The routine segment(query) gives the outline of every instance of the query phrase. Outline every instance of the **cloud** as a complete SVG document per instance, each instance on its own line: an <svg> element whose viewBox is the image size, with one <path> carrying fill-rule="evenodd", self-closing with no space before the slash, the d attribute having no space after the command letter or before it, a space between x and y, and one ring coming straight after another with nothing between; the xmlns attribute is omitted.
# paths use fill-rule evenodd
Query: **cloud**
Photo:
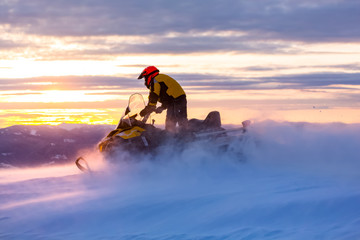
<svg viewBox="0 0 360 240"><path fill-rule="evenodd" d="M182 54L208 52L216 52L220 53L224 52L251 53L278 53L287 54L302 51L291 46L291 43L281 42L272 42L255 39L251 36L245 33L230 31L216 32L212 31L206 32L189 31L184 33L152 34L144 37L132 36L100 36L82 37L78 36L66 37L32 36L29 40L23 35L12 35L16 41L7 39L0 40L0 48L2 45L12 51L0 53L1 59L8 59L16 56L20 56L42 60L84 60L93 59L102 60L113 59L122 54L141 54L145 53L150 54ZM6 35L7 29L0 29L0 33Z"/></svg>
<svg viewBox="0 0 360 240"><path fill-rule="evenodd" d="M270 77L252 77L245 78L234 76L208 75L192 74L172 75L177 79L181 79L184 86L196 86L200 89L207 90L205 89L230 90L239 90L284 89L324 89L328 88L341 89L350 88L353 86L360 86L360 73L338 73L327 72L323 73L292 74L284 75L278 75Z"/></svg>
<svg viewBox="0 0 360 240"><path fill-rule="evenodd" d="M350 86L355 85L360 86L360 73L310 73L308 74L301 74L291 75L277 76L273 78L269 77L262 78L263 81L269 81L274 83L285 84L289 83L292 84L291 88L328 88L330 87L340 89L338 88L342 88L338 86L332 87L332 85L342 85L346 86L346 85Z"/></svg>
<svg viewBox="0 0 360 240"><path fill-rule="evenodd" d="M255 40L251 37L247 36L236 36L236 32L228 35L222 36L210 35L199 36L197 32L189 32L176 37L171 37L163 36L153 37L153 42L146 44L140 43L134 44L130 44L126 46L122 45L121 48L116 47L110 51L114 53L143 53L143 52L156 54L163 53L173 53L180 54L206 52L225 52L252 53L289 53L289 44L276 42L267 42Z"/></svg>
<svg viewBox="0 0 360 240"><path fill-rule="evenodd" d="M107 100L103 101L81 102L61 102L57 103L31 102L1 102L1 108L4 109L12 110L16 111L16 109L28 109L26 110L35 109L45 109L43 110L50 109L92 109L115 108L121 108L127 105L127 100ZM16 112L14 113L10 113L7 115L2 114L1 116L12 116L12 115L16 116L20 113ZM24 116L31 114L26 112L22 112ZM68 113L63 113L66 114Z"/></svg>
<svg viewBox="0 0 360 240"><path fill-rule="evenodd" d="M212 74L174 74L168 73L173 77L179 81L186 88L197 87L198 90L237 90L282 89L321 89L332 88L341 89L350 88L353 86L360 86L360 73L339 73L325 72L323 73L293 74L283 75L278 75L270 77L250 77L246 78L237 76L220 75ZM23 91L28 90L32 91L53 90L109 90L114 93L126 90L140 89L144 90L143 82L130 77L89 76L62 76L60 77L46 77L15 79L0 79L0 91L10 90L15 91ZM110 94L105 92L102 94ZM252 69L257 68L254 66Z"/></svg>
<svg viewBox="0 0 360 240"><path fill-rule="evenodd" d="M117 89L120 90L132 88L141 85L139 82L131 78L119 77L93 76L63 76L59 77L43 77L31 78L9 79L0 79L0 90L29 90L33 91L50 90L96 90L96 88L103 89L108 89L113 90Z"/></svg>
<svg viewBox="0 0 360 240"><path fill-rule="evenodd" d="M0 39L0 48L2 51L6 50L10 50L14 48L20 47L24 47L24 45L13 41L8 40Z"/></svg>
<svg viewBox="0 0 360 240"><path fill-rule="evenodd" d="M122 54L182 54L206 52L221 52L283 54L293 54L306 51L306 48L296 48L300 42L312 43L325 42L360 42L360 29L357 25L360 20L360 1L333 0L325 1L320 0L314 1L277 0L241 1L237 0L177 1L160 0L151 2L145 0L123 1L109 0L105 1L83 0L79 1L63 0L56 1L42 0L30 1L6 1L0 4L0 48L13 51L10 53L2 51L0 59L16 59L18 56L40 60L63 60L112 59ZM59 48L59 42L64 46Z"/></svg>
<svg viewBox="0 0 360 240"><path fill-rule="evenodd" d="M104 1L84 0L80 1L62 0L57 1L39 0L31 1L8 1L0 5L0 23L19 28L28 33L43 35L62 36L88 36L111 35L160 35L172 32L186 33L192 31L245 31L255 39L278 39L316 42L321 41L358 41L360 37L360 31L358 27L360 6L360 2L354 0L346 1L314 1L276 0L264 1L212 0L195 2L190 0L178 1L170 1L166 0L150 1L143 0L125 1L108 0Z"/></svg>

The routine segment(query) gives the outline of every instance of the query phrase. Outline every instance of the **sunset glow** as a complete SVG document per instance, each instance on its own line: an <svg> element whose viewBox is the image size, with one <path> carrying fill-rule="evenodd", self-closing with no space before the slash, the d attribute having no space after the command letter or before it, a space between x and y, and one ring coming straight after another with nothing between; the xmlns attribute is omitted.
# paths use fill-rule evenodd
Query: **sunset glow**
<svg viewBox="0 0 360 240"><path fill-rule="evenodd" d="M44 7L38 2L22 5L16 2L3 2L4 17L0 19L0 105L0 128L17 124L58 124L63 123L116 124L126 105L128 97L135 92L141 92L146 99L148 93L142 82L135 79L145 66L156 65L162 73L168 74L178 80L187 93L189 118L204 117L209 109L221 111L223 123L239 124L243 119L261 120L360 123L360 43L356 29L352 24L360 17L345 10L360 7L343 1L335 1L301 4L295 1L276 0L272 3L234 3L234 8L239 8L235 15L226 5L224 11L232 12L221 17L216 16L217 24L209 16L209 6L198 8L200 19L185 9L183 19L192 19L193 24L177 23L170 13L176 13L184 6L176 4L170 5L164 17L167 21L158 20L153 27L146 16L135 18L130 13L137 7L120 8L111 1L100 7L97 3L86 5L65 1L65 6L73 11L56 12L59 6L50 2ZM351 21L341 21L330 24L323 19L331 20L335 12L344 19L353 17ZM99 18L94 23L93 14L98 11ZM161 124L165 116L155 116ZM304 18L306 11L313 21ZM295 16L303 21L294 21ZM343 3L344 8L338 8Z"/></svg>

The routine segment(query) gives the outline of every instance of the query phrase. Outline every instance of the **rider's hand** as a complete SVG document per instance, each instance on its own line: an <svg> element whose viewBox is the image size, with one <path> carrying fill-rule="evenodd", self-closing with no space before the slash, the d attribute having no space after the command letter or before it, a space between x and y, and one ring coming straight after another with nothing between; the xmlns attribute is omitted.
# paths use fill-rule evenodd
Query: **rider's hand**
<svg viewBox="0 0 360 240"><path fill-rule="evenodd" d="M150 105L146 106L140 113L140 116L143 117L147 115L148 114L149 114L155 110L155 106L151 106Z"/></svg>
<svg viewBox="0 0 360 240"><path fill-rule="evenodd" d="M140 116L143 117L148 114L148 110L145 108L141 111L140 112Z"/></svg>

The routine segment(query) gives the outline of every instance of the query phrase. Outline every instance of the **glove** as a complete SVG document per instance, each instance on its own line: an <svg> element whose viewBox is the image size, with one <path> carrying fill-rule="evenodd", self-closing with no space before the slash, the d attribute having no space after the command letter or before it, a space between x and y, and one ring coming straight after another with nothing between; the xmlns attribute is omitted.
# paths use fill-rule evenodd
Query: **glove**
<svg viewBox="0 0 360 240"><path fill-rule="evenodd" d="M143 117L147 115L148 114L149 114L155 110L155 106L151 106L150 105L146 106L140 113L140 116Z"/></svg>
<svg viewBox="0 0 360 240"><path fill-rule="evenodd" d="M155 112L158 114L162 113L162 111L166 109L165 107L161 106L157 108L156 107Z"/></svg>

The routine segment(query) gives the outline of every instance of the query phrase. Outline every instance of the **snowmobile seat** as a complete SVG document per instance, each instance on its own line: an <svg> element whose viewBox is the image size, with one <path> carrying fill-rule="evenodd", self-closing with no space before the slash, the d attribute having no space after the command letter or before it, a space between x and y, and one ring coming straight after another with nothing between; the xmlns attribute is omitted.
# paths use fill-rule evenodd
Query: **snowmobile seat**
<svg viewBox="0 0 360 240"><path fill-rule="evenodd" d="M221 126L221 122L220 113L217 111L213 111L209 113L205 119L205 120L194 119L190 119L188 122L188 126L190 130L194 132L207 130L222 129Z"/></svg>

